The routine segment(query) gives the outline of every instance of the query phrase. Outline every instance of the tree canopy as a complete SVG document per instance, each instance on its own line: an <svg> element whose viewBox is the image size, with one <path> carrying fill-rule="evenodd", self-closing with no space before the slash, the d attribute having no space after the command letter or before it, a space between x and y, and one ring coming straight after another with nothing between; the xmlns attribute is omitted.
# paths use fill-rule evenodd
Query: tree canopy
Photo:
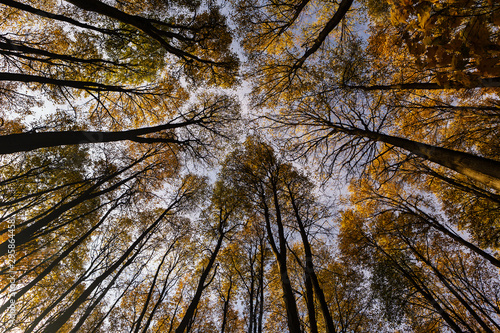
<svg viewBox="0 0 500 333"><path fill-rule="evenodd" d="M0 0L0 321L1 332L161 332L336 333L361 332L500 332L500 3L490 0L256 0L140 0L40 0Z"/></svg>

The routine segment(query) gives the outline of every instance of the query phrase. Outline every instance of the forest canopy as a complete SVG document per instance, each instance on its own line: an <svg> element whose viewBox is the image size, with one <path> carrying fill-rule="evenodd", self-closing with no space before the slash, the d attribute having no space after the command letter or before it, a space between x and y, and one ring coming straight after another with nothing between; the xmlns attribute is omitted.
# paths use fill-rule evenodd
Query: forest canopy
<svg viewBox="0 0 500 333"><path fill-rule="evenodd" d="M288 332L292 333L411 332L500 332L500 2L492 0L119 0L0 0L0 332L178 332Z"/></svg>

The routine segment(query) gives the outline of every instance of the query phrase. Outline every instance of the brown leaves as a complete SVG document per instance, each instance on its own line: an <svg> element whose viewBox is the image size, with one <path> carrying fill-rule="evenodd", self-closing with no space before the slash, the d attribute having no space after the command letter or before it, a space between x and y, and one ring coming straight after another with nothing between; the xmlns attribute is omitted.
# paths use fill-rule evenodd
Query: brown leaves
<svg viewBox="0 0 500 333"><path fill-rule="evenodd" d="M497 18L500 8L497 4L491 3L475 6L473 1L432 1L423 0L415 2L404 2L396 1L392 2L391 16L393 24L403 30L412 32L403 36L411 54L416 58L416 62L425 69L434 69L439 66L438 71L447 76L447 81L456 80L466 87L470 87L473 81L470 76L489 77L497 76L499 72L499 64L497 59L500 55L498 46L500 41L495 31L498 27ZM443 82L442 78L437 82Z"/></svg>

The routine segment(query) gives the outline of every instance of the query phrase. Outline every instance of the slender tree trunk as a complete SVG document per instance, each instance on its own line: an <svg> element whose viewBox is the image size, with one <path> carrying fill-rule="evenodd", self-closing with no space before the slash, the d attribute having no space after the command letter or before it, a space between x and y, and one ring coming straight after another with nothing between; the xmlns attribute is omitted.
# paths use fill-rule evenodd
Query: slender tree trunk
<svg viewBox="0 0 500 333"><path fill-rule="evenodd" d="M78 63L93 64L98 65L109 64L115 66L125 66L119 63L107 60L96 58L80 58L69 55L55 53L40 49L35 48L22 44L18 41L3 39L7 42L0 42L0 49L9 51L0 51L0 53L20 57L27 57L26 54L32 54L44 57L46 58L41 58L29 57L30 60L41 61L41 62L50 61L53 59L57 59L62 60L73 63Z"/></svg>
<svg viewBox="0 0 500 333"><path fill-rule="evenodd" d="M36 232L47 226L52 221L60 216L65 212L88 200L95 198L99 196L110 192L114 190L137 176L138 174L143 172L143 170L103 190L92 192L107 181L114 178L119 174L132 167L136 162L121 170L101 180L83 193L77 198L63 205L46 216L21 231L15 235L16 246L20 246L32 240ZM0 245L0 257L6 254L8 250L8 242L6 241Z"/></svg>
<svg viewBox="0 0 500 333"><path fill-rule="evenodd" d="M433 296L431 291L427 289L425 285L418 283L413 277L399 262L386 252L377 244L369 240L379 250L393 263L395 268L413 285L416 291L424 297L427 301L443 319L454 332L459 333L464 333L462 329L458 325L450 316L441 306L438 301Z"/></svg>
<svg viewBox="0 0 500 333"><path fill-rule="evenodd" d="M489 333L493 333L492 329L488 326L471 306L471 305L466 302L449 282L447 278L443 276L441 272L426 258L415 248L410 240L404 235L400 234L401 237L415 255L428 266L429 266L434 273L443 284L455 297L465 308L469 313L484 330L484 331Z"/></svg>
<svg viewBox="0 0 500 333"><path fill-rule="evenodd" d="M127 292L131 286L135 283L135 279L136 279L138 275L137 272L136 273L123 290L119 296L115 299L113 304L107 310L106 314L101 317L99 321L95 324L91 332L90 333L102 332L103 331L99 329L100 327L108 317Z"/></svg>
<svg viewBox="0 0 500 333"><path fill-rule="evenodd" d="M260 255L259 278L259 283L260 287L259 294L260 299L259 308L258 324L258 328L257 332L262 333L263 327L264 304L264 266L265 252L265 248L263 239L261 239L260 242L260 248L261 250Z"/></svg>
<svg viewBox="0 0 500 333"><path fill-rule="evenodd" d="M256 318L255 305L255 270L254 266L255 260L253 260L252 255L252 249L248 250L251 264L250 269L250 277L249 300L249 314L248 329L248 333L253 333L254 327L256 320L255 316ZM254 257L254 259L257 254L256 252Z"/></svg>
<svg viewBox="0 0 500 333"><path fill-rule="evenodd" d="M142 245L134 254L134 255L127 260L127 261L118 271L113 277L106 287L92 303L87 308L83 314L77 319L79 319L75 326L71 329L70 333L75 333L79 332L82 326L86 320L90 315L95 308L102 300L113 286L118 278L122 273L135 259L139 253L142 247ZM149 258L147 261L148 263L151 258L153 253L151 253Z"/></svg>
<svg viewBox="0 0 500 333"><path fill-rule="evenodd" d="M451 178L445 176L431 169L430 167L424 165L422 166L426 169L426 173L443 181L465 192L471 193L479 197L485 198L485 199L493 201L500 204L500 195L495 194L480 188L471 184L466 185L459 182Z"/></svg>
<svg viewBox="0 0 500 333"><path fill-rule="evenodd" d="M318 333L318 328L317 324L315 307L314 296L313 283L312 283L310 274L308 272L305 272L305 298L308 311L309 322L310 328L310 333ZM307 271L307 267L306 270Z"/></svg>
<svg viewBox="0 0 500 333"><path fill-rule="evenodd" d="M96 288L120 266L129 256L138 245L145 240L149 239L151 236L153 231L170 211L179 201L179 199L173 203L142 233L119 259L89 285L75 301L61 314L43 330L43 333L49 333L56 332L70 319L73 314L88 298ZM135 253L124 265L130 264L132 259L138 254L142 245L141 245Z"/></svg>
<svg viewBox="0 0 500 333"><path fill-rule="evenodd" d="M67 80L50 78L46 77L27 74L0 72L0 81L12 81L30 83L52 84L53 85L62 86L79 89L94 91L113 91L118 92L139 93L138 90L123 88L125 87L104 84L96 82L86 81Z"/></svg>
<svg viewBox="0 0 500 333"><path fill-rule="evenodd" d="M361 85L352 86L346 85L348 86L339 87L338 89L346 88L351 89L356 89L366 91L375 91L398 90L432 90L451 89L472 88L495 87L500 87L500 77L496 77L492 78L487 78L481 79L477 85L473 87L464 87L461 83L457 82L449 82L449 86L445 87L437 83L411 83L397 84L381 85L359 86Z"/></svg>
<svg viewBox="0 0 500 333"><path fill-rule="evenodd" d="M416 214L410 210L409 212L417 217L426 224L443 233L458 243L462 245L482 257L496 267L500 268L500 260L473 244L458 235L447 228L436 220L430 216L422 212ZM424 217L420 214L425 214Z"/></svg>
<svg viewBox="0 0 500 333"><path fill-rule="evenodd" d="M147 333L150 325L157 310L162 303L166 294L168 290L167 286L170 278L170 276L174 271L175 267L179 264L179 258L178 256L176 260L174 263L170 262L171 266L170 267L167 275L164 279L164 281L160 295L157 300L143 328L143 329L142 333ZM175 315L172 317L175 318ZM172 327L169 328L172 329Z"/></svg>
<svg viewBox="0 0 500 333"><path fill-rule="evenodd" d="M279 230L280 250L275 242L271 226L269 209L264 197L262 201L264 208L264 215L266 224L266 228L270 245L277 262L280 275L280 280L283 292L283 298L285 307L287 314L287 321L290 333L301 333L299 316L294 294L288 274L286 262L286 245L284 237L283 228L281 221L280 214L276 211L276 221ZM275 199L275 206L279 208L277 205L276 196Z"/></svg>
<svg viewBox="0 0 500 333"><path fill-rule="evenodd" d="M68 17L61 15L50 13L13 0L0 0L0 3L8 6L14 8L34 14L39 16L56 20L63 22L69 23L75 26L96 31L107 34L112 34L117 36L118 32L112 30L104 29L96 27L80 22Z"/></svg>
<svg viewBox="0 0 500 333"><path fill-rule="evenodd" d="M215 262L218 253L222 245L223 240L225 234L223 230L222 221L219 230L220 234L215 248L211 255L208 263L206 267L204 268L199 280L197 288L195 294L188 307L180 323L174 332L179 333L184 333L188 327L190 323L194 318L195 312L201 298L202 293L207 286L205 283Z"/></svg>
<svg viewBox="0 0 500 333"><path fill-rule="evenodd" d="M283 296L287 313L288 325L290 333L301 333L301 328L300 319L294 293L288 273L287 264L287 249L286 240L284 232L284 227L282 222L280 204L279 206L277 184L272 180L273 199L275 208L276 220L276 224L278 228L279 248L279 252L275 253L278 263L279 270L281 278L281 282L283 291Z"/></svg>
<svg viewBox="0 0 500 333"><path fill-rule="evenodd" d="M223 310L223 318L221 326L221 333L224 333L227 323L227 314L229 309L229 305L231 294L233 283L231 277L229 283L230 281L229 287L227 293L227 297L224 301Z"/></svg>
<svg viewBox="0 0 500 333"><path fill-rule="evenodd" d="M312 259L312 251L305 228L304 224L300 215L299 209L296 202L295 198L290 187L288 187L289 194L296 219L303 244L306 258L306 264L305 266L306 276L309 276L314 287L315 294L319 301L321 310L325 323L327 333L336 333L335 327L331 315L324 293L321 287L318 279L314 269L314 265Z"/></svg>
<svg viewBox="0 0 500 333"><path fill-rule="evenodd" d="M58 294L58 298L44 309L41 314L34 319L30 322L28 328L23 333L29 333L33 332L37 325L59 304L73 291L85 281L85 279L89 277L93 272L94 264L97 259L95 259L89 266L89 267L70 287L63 292Z"/></svg>
<svg viewBox="0 0 500 333"><path fill-rule="evenodd" d="M151 283L149 291L141 312L138 319L137 320L134 324L135 328L134 332L137 333L140 331L142 321L147 311L150 302L153 295L154 290L156 287L156 282L160 273L162 267L165 260L170 253L173 249L173 246L177 243L177 239L175 239L169 247L164 254L160 263L158 266L153 279Z"/></svg>
<svg viewBox="0 0 500 333"><path fill-rule="evenodd" d="M102 217L98 223L97 223L88 231L76 241L62 253L53 261L34 279L20 290L16 292L16 298L20 298L35 285L52 271L53 267L54 268L75 249L102 224L110 213L118 206L116 204L108 210L106 214ZM0 314L8 308L8 303L5 303L0 309Z"/></svg>
<svg viewBox="0 0 500 333"><path fill-rule="evenodd" d="M333 29L335 29L345 16L350 8L354 0L342 0L337 10L334 15L327 23L324 28L319 34L314 43L304 54L293 66L294 69L300 68L308 58L318 50Z"/></svg>
<svg viewBox="0 0 500 333"><path fill-rule="evenodd" d="M151 21L146 18L135 15L131 15L98 0L65 0L68 2L84 10L95 12L133 26L140 30L161 44L164 49L180 58L188 60L190 59L206 63L216 64L215 62L208 60L199 58L193 54L191 54L173 46L167 42L167 40L161 37L166 35L169 39L174 38L182 40L186 38L184 36L168 31L158 29L153 25Z"/></svg>

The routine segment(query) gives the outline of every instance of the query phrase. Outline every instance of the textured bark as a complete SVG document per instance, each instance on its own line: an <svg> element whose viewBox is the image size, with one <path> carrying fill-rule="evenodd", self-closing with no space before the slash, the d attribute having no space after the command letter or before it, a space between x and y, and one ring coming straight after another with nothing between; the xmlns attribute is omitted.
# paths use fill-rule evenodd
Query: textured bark
<svg viewBox="0 0 500 333"><path fill-rule="evenodd" d="M406 150L414 154L441 165L471 178L488 186L500 191L500 162L471 154L430 145L394 136L391 136L375 132L356 128L346 128L332 124L330 126L333 132L342 132L347 134L366 138L372 141L383 142Z"/></svg>
<svg viewBox="0 0 500 333"><path fill-rule="evenodd" d="M91 143L100 143L122 141L126 140L143 143L165 142L166 143L183 143L180 141L169 138L156 138L140 137L143 135L160 132L166 130L174 129L191 125L201 122L201 121L188 121L174 124L174 123L123 131L108 132L102 131L62 131L58 132L22 133L0 136L0 154L6 154L18 152L35 150L35 149L67 145L71 145Z"/></svg>

